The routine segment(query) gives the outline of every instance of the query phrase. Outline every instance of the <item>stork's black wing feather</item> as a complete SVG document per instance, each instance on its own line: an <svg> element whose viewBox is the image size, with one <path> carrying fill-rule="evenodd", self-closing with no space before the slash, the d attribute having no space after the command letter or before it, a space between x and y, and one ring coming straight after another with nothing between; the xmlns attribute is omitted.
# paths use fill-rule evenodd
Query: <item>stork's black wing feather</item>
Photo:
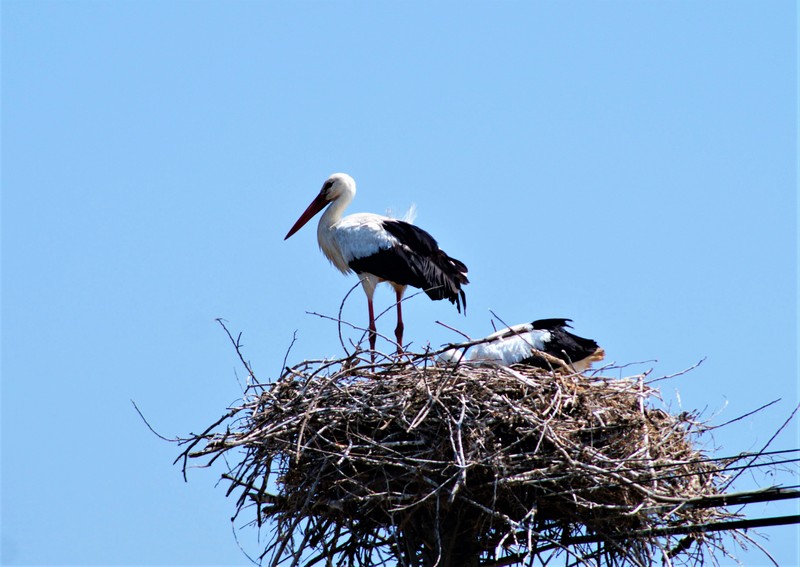
<svg viewBox="0 0 800 567"><path fill-rule="evenodd" d="M545 352L563 359L565 354L568 361L577 361L587 357L596 352L599 347L596 341L574 335L565 329L572 327L568 324L572 319L558 318L536 320L532 323L533 329L548 330L551 334L551 338L546 344Z"/></svg>
<svg viewBox="0 0 800 567"><path fill-rule="evenodd" d="M462 303L466 309L466 298L461 286L470 283L466 275L467 267L460 261L450 257L440 249L435 239L427 232L409 223L398 220L387 220L382 223L383 228L398 241L399 245L378 252L368 257L355 259L348 264L355 271L372 273L384 279L402 285L410 285L424 290L429 297L436 300L447 299L456 305L460 312Z"/></svg>
<svg viewBox="0 0 800 567"><path fill-rule="evenodd" d="M572 322L572 319L560 318L550 318L546 319L542 319L533 321L532 328L538 330L554 330L566 327L571 328L570 322Z"/></svg>

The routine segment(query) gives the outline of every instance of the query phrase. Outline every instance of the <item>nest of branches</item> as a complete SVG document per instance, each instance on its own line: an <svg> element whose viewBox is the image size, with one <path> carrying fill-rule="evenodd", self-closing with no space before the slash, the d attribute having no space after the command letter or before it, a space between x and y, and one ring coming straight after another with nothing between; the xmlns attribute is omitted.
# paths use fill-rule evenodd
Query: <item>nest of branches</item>
<svg viewBox="0 0 800 567"><path fill-rule="evenodd" d="M408 566L467 566L547 563L553 556L564 555L571 564L694 564L702 561L704 547L721 545L717 535L692 528L732 517L722 507L694 505L719 495L725 479L721 465L703 455L695 444L696 424L690 414L673 415L658 408L658 392L646 384L644 375L617 379L520 366L508 368L442 364L430 353L394 358L378 365L355 357L334 361L305 362L289 369L274 383L261 385L252 377L244 401L193 441L183 455L185 468L189 458L237 457L225 479L230 482L229 493L238 493L238 515L245 513L271 533L261 560L269 564L379 565L385 562Z"/></svg>

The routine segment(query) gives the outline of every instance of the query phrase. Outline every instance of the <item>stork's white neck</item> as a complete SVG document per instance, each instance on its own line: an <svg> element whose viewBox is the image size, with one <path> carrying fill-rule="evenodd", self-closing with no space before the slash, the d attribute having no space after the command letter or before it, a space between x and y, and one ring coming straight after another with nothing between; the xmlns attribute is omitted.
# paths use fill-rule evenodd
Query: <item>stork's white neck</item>
<svg viewBox="0 0 800 567"><path fill-rule="evenodd" d="M318 225L318 233L329 229L337 222L341 219L344 211L354 198L356 189L348 184L343 184L340 194L333 200L332 200L323 213Z"/></svg>
<svg viewBox="0 0 800 567"><path fill-rule="evenodd" d="M342 255L342 251L335 241L335 225L341 220L343 212L352 200L355 194L355 187L353 182L353 185L345 184L340 188L337 187L339 194L330 203L325 210L319 222L317 230L318 242L322 251L331 263L344 273L349 273L350 269L347 262Z"/></svg>

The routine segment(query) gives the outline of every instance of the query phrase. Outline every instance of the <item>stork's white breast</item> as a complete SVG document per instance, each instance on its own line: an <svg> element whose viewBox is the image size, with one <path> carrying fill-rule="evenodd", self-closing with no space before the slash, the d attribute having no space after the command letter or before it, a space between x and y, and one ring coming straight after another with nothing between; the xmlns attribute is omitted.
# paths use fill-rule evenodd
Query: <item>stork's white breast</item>
<svg viewBox="0 0 800 567"><path fill-rule="evenodd" d="M349 263L354 260L371 256L382 250L390 248L399 244L398 240L383 228L383 222L390 219L382 216L368 213L357 213L342 218L329 227L320 226L318 233L319 245L326 257L338 268L343 272L350 272Z"/></svg>

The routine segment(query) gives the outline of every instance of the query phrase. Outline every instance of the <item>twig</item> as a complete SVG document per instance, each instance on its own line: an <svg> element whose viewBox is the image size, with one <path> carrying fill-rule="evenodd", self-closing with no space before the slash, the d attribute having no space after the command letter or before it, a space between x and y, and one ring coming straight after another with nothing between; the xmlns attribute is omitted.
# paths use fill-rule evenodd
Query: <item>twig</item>
<svg viewBox="0 0 800 567"><path fill-rule="evenodd" d="M755 454L748 464L748 465L754 463L757 458L767 449L772 442L785 428L791 421L800 409L800 405L797 405L787 419L770 438L760 451ZM745 467L725 483L721 491L724 492L746 469Z"/></svg>
<svg viewBox="0 0 800 567"><path fill-rule="evenodd" d="M457 329L438 320L436 320L435 323L448 329L462 336L468 341L472 341L471 337L465 333Z"/></svg>
<svg viewBox="0 0 800 567"><path fill-rule="evenodd" d="M343 320L342 316L345 303L348 298L353 291L363 283L359 279L359 282L352 286L344 296L340 304L338 314L338 318L336 319L337 325L337 330L340 344L347 357L349 357L350 353L347 349L343 340L342 327Z"/></svg>
<svg viewBox="0 0 800 567"><path fill-rule="evenodd" d="M706 357L704 357L698 361L698 362L691 366L678 372L668 375L662 376L645 382L649 385L660 381L674 378L680 376L684 375L700 366L706 359Z"/></svg>
<svg viewBox="0 0 800 567"><path fill-rule="evenodd" d="M165 441L172 442L178 442L181 440L177 438L170 439L160 434L156 431L154 429L147 420L142 413L135 402L132 399L131 402L139 416L151 432L159 438Z"/></svg>
<svg viewBox="0 0 800 567"><path fill-rule="evenodd" d="M250 379L255 380L254 374L249 364L245 360L242 354L241 349L241 342L240 344L241 332L235 340L232 335L226 326L224 322L225 320L221 318L214 319L221 325L233 346L236 352L238 357L243 365L247 371L249 375Z"/></svg>

